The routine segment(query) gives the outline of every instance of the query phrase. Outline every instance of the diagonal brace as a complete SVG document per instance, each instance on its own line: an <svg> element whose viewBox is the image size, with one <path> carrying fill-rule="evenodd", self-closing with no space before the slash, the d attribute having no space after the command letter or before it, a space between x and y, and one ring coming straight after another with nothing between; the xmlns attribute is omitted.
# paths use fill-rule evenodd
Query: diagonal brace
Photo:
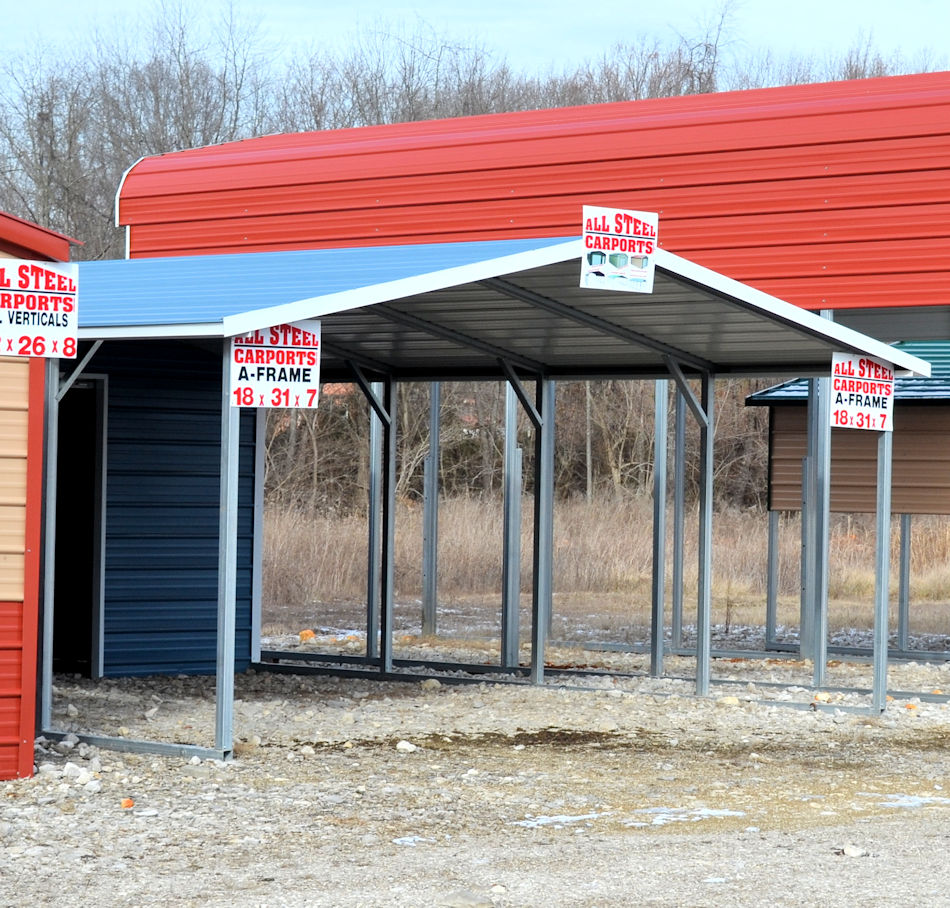
<svg viewBox="0 0 950 908"><path fill-rule="evenodd" d="M100 339L95 341L90 349L83 357L66 379L62 381L56 394L56 399L59 403L68 391L81 375L88 364L104 342Z"/></svg>
<svg viewBox="0 0 950 908"><path fill-rule="evenodd" d="M696 398L685 377L677 361L667 355L664 360L678 388L701 428L708 428L708 418L701 404Z"/></svg>
<svg viewBox="0 0 950 908"><path fill-rule="evenodd" d="M382 423L388 428L391 427L391 415L373 388L371 384L366 378L359 365L349 360L345 363L354 376L356 382L359 386L370 405L373 409Z"/></svg>
<svg viewBox="0 0 950 908"><path fill-rule="evenodd" d="M499 363L506 376L508 381L532 422L535 428L540 430L542 423L542 418L537 409L528 396L519 378L509 363L503 359L499 359Z"/></svg>

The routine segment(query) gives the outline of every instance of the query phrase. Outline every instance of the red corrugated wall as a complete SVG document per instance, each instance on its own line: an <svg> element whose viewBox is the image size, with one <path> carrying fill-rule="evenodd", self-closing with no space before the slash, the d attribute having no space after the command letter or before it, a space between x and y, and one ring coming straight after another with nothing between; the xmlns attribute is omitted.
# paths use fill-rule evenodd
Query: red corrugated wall
<svg viewBox="0 0 950 908"><path fill-rule="evenodd" d="M950 276L946 252L950 231L950 72L487 116L260 138L144 159L130 170L119 192L119 221L130 227L130 252L135 257L578 234L581 204L594 203L659 211L663 247L807 308L950 304Z"/></svg>
<svg viewBox="0 0 950 908"><path fill-rule="evenodd" d="M37 672L40 557L42 510L45 382L45 360L34 358L28 364L27 437L25 464L25 522L23 534L23 569L22 600L0 601L0 780L32 775Z"/></svg>
<svg viewBox="0 0 950 908"><path fill-rule="evenodd" d="M39 604L43 503L45 379L45 359L33 358L27 362L6 357L4 361L7 379L2 390L4 420L0 448L0 516L2 535L0 558L0 716L0 780L31 776L33 769L37 680ZM0 257L68 261L71 239L0 211Z"/></svg>

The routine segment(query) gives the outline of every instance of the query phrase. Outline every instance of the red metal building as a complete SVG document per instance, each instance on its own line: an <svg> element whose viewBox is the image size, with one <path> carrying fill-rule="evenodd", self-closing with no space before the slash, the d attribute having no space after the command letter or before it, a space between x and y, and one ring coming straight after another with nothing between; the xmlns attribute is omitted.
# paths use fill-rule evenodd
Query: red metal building
<svg viewBox="0 0 950 908"><path fill-rule="evenodd" d="M582 203L659 211L661 246L805 308L924 307L950 303L950 268L946 254L950 230L950 73L926 74L526 112L345 130L272 136L142 159L129 170L117 197L118 221L129 228L129 251L133 257L579 234Z"/></svg>
<svg viewBox="0 0 950 908"><path fill-rule="evenodd" d="M45 367L44 359L0 356L0 780L32 775L37 667L41 526L43 494L43 471ZM0 211L0 257L53 261L68 261L70 239Z"/></svg>

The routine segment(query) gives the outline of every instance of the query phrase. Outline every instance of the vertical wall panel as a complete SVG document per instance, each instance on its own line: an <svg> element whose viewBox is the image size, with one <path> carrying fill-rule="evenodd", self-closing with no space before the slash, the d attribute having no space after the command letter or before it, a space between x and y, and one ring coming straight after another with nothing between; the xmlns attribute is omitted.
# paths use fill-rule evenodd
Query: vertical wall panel
<svg viewBox="0 0 950 908"><path fill-rule="evenodd" d="M36 671L39 524L41 505L43 414L43 361L18 358L0 358L0 779L29 775L33 765L34 711Z"/></svg>
<svg viewBox="0 0 950 908"><path fill-rule="evenodd" d="M207 673L215 670L216 642L221 372L220 353L198 344L166 342L138 342L134 344L107 343L92 364L91 371L109 375L104 642L104 672L108 676L170 672ZM251 552L253 533L253 412L242 414L239 522L239 559L236 661L239 671L250 663Z"/></svg>
<svg viewBox="0 0 950 908"><path fill-rule="evenodd" d="M892 490L892 513L950 514L950 403L905 404L895 403ZM878 432L833 428L831 447L831 510L840 513L873 513L876 506L876 465ZM772 408L770 423L770 507L775 510L799 510L801 506L801 463L806 447L806 409L804 405L786 404Z"/></svg>
<svg viewBox="0 0 950 908"><path fill-rule="evenodd" d="M0 779L30 776L33 769L38 643L40 550L42 525L45 400L45 360L0 357ZM69 238L0 211L0 257L66 261L69 256Z"/></svg>

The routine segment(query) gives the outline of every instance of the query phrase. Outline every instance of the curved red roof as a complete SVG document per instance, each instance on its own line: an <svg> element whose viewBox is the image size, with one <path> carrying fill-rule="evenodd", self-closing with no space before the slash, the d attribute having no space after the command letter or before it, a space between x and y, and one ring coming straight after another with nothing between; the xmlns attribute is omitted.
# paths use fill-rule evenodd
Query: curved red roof
<svg viewBox="0 0 950 908"><path fill-rule="evenodd" d="M946 252L950 235L950 72L873 79L265 137L142 159L126 175L117 197L119 222L129 226L133 257L569 235L579 232L582 203L658 211L663 247L808 309L950 304L950 274Z"/></svg>

